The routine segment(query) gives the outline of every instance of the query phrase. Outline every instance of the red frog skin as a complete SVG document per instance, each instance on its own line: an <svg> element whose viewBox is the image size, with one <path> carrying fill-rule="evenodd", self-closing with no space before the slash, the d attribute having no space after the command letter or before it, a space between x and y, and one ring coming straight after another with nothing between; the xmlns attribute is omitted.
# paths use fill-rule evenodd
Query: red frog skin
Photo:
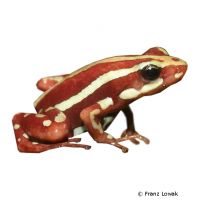
<svg viewBox="0 0 200 200"><path fill-rule="evenodd" d="M108 144L112 145L122 150L122 152L128 152L128 148L120 143L129 139L133 143L138 144L140 140L148 144L150 140L136 132L133 118L133 114L129 106L130 103L144 96L151 95L158 93L181 80L186 72L187 68L187 63L179 58L170 56L164 48L156 47L150 49L141 55L135 55L117 56L103 59L89 64L70 74L46 77L41 79L37 82L37 88L45 92L33 103L38 114L26 113L18 113L13 118L13 126L17 145L19 152L32 152L36 153L60 147L69 147L89 149L91 146L84 144L80 144L81 138L74 137L87 131L96 142ZM105 132L120 111L124 113L127 123L127 127L120 138L114 138L112 135Z"/></svg>

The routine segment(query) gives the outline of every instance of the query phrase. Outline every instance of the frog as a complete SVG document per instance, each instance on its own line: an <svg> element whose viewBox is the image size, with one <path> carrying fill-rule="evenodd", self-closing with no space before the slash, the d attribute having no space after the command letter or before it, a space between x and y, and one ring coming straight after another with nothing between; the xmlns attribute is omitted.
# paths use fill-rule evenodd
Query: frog
<svg viewBox="0 0 200 200"><path fill-rule="evenodd" d="M133 112L130 107L131 103L145 96L149 96L159 93L182 79L187 70L187 62L181 59L170 55L163 47L152 47L141 55L126 55L109 57L91 63L69 74L54 76L48 76L40 79L37 83L37 88L44 92L33 102L37 113L19 113L15 114L12 120L17 147L20 152L33 153L38 153L57 148L64 147L69 147L86 149L90 149L92 145L81 144L80 134L87 132L98 143L111 145L120 149L124 153L128 152L128 148L121 143L128 140L134 144L139 144L142 140L145 144L149 144L150 140L144 136L140 135L135 129ZM126 128L118 138L106 132L108 128L121 111L126 119Z"/></svg>

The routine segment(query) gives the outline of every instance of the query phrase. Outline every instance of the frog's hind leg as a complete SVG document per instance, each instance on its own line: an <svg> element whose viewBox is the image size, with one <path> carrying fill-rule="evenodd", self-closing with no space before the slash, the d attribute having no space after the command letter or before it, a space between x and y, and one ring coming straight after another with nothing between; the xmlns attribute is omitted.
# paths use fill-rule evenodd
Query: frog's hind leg
<svg viewBox="0 0 200 200"><path fill-rule="evenodd" d="M51 113L46 113L49 115L41 114L30 114L22 113L16 114L13 118L13 126L15 134L17 146L19 151L22 152L37 153L56 148L63 147L74 147L79 148L90 149L90 146L82 144L75 144L81 140L78 138L74 138L68 139L69 135L70 136L68 124L62 112L56 110L52 110Z"/></svg>
<svg viewBox="0 0 200 200"><path fill-rule="evenodd" d="M63 74L65 75L50 76L41 78L37 83L36 85L39 90L44 91L45 91L51 88L59 82L60 82L70 74Z"/></svg>

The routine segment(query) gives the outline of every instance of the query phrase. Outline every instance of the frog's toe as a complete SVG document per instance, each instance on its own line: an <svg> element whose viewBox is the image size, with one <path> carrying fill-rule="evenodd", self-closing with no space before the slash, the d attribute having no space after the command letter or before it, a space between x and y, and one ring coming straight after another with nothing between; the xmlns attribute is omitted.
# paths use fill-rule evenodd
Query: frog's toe
<svg viewBox="0 0 200 200"><path fill-rule="evenodd" d="M137 137L138 139L143 141L145 144L149 144L150 142L151 141L147 138L137 133L136 135L136 139Z"/></svg>
<svg viewBox="0 0 200 200"><path fill-rule="evenodd" d="M70 138L69 137L68 142L73 142L77 143L81 141L81 138Z"/></svg>
<svg viewBox="0 0 200 200"><path fill-rule="evenodd" d="M141 143L140 142L134 138L129 138L128 136L134 135L135 132L131 130L128 130L128 129L122 132L124 133L121 134L121 138L122 138L126 139L126 137L128 141L129 139L132 143L137 145Z"/></svg>
<svg viewBox="0 0 200 200"><path fill-rule="evenodd" d="M110 144L122 150L123 153L127 153L129 149L126 147L116 142L114 143L112 143Z"/></svg>
<svg viewBox="0 0 200 200"><path fill-rule="evenodd" d="M137 145L141 143L137 140L133 138L134 139L129 139L132 143L136 145Z"/></svg>
<svg viewBox="0 0 200 200"><path fill-rule="evenodd" d="M71 143L68 141L66 142L65 142L58 144L60 148L61 147L70 147L79 148L83 148L87 150L88 150L92 147L90 146L85 144L81 144Z"/></svg>
<svg viewBox="0 0 200 200"><path fill-rule="evenodd" d="M123 141L129 140L133 143L135 144L139 144L141 143L137 140L140 140L144 142L145 144L149 144L150 142L151 141L147 138L141 135L135 131L127 129L128 130L125 130L122 134L120 139L119 137L118 141L122 142Z"/></svg>

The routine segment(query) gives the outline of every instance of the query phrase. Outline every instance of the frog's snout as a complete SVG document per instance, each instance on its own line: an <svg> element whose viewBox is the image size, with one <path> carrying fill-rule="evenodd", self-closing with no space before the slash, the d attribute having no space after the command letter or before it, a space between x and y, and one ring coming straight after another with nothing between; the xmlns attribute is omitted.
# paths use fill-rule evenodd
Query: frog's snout
<svg viewBox="0 0 200 200"><path fill-rule="evenodd" d="M175 79L181 79L185 74L187 70L187 66L188 66L186 62L184 61L182 61L182 64L177 66L176 69L176 71L174 75Z"/></svg>
<svg viewBox="0 0 200 200"><path fill-rule="evenodd" d="M161 77L163 78L163 87L165 88L181 80L185 74L187 70L187 63L184 61L179 59L177 60L171 65L163 69L161 73Z"/></svg>

